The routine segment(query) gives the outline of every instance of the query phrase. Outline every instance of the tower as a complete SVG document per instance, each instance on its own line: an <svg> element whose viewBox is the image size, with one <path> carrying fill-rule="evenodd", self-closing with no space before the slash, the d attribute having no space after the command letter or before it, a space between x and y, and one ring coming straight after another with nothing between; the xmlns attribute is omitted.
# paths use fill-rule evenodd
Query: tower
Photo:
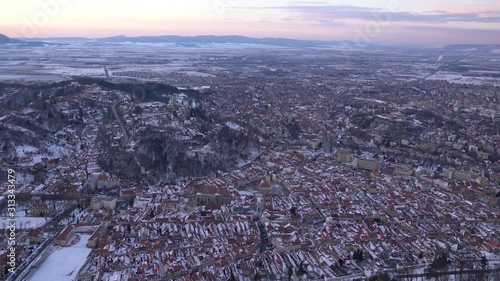
<svg viewBox="0 0 500 281"><path fill-rule="evenodd" d="M324 128L323 130L323 145L322 143L324 153L328 153L328 154L332 152L332 146L330 140L329 140L327 131Z"/></svg>

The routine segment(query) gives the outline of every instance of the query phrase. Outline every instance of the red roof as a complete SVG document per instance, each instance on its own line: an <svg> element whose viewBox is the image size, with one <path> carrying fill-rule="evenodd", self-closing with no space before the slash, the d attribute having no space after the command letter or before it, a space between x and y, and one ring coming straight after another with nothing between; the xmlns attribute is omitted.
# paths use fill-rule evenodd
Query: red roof
<svg viewBox="0 0 500 281"><path fill-rule="evenodd" d="M99 175L97 179L97 180L101 181L105 181L109 180L109 177L105 174L103 173Z"/></svg>
<svg viewBox="0 0 500 281"><path fill-rule="evenodd" d="M71 234L75 227L71 224L70 224L66 226L61 233L57 236L56 240L66 240L68 236L69 235Z"/></svg>

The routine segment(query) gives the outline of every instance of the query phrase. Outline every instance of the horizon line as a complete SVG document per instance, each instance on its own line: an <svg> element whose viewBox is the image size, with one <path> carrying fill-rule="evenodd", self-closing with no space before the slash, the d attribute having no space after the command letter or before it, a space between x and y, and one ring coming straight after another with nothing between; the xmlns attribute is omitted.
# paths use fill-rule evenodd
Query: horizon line
<svg viewBox="0 0 500 281"><path fill-rule="evenodd" d="M417 43L388 43L380 42L360 43L356 43L352 40L341 40L313 39L294 38L286 37L257 37L235 34L219 35L209 34L187 35L172 34L154 35L136 35L132 36L121 34L116 35L99 37L77 36L73 35L69 36L59 36L37 37L10 37L4 33L0 33L1 34L13 39L25 40L48 39L72 39L70 38L81 39L96 40L101 39L116 38L120 37L129 38L134 38L149 37L153 38L166 37L184 37L188 38L205 37L239 37L262 40L267 39L277 39L310 42L336 43L341 42L356 44L360 46L375 45L398 46L420 46L418 47L426 46L430 47L443 46L454 46L458 45L475 46L500 46L500 44L482 43L463 43L441 44Z"/></svg>

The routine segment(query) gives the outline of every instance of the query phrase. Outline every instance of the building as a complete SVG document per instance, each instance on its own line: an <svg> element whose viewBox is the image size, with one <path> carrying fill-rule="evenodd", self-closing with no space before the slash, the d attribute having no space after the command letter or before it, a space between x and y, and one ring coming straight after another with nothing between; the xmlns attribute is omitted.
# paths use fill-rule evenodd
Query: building
<svg viewBox="0 0 500 281"><path fill-rule="evenodd" d="M32 244L36 244L40 243L42 237L44 232L42 228L36 228L34 229L30 229L28 232L28 239L31 245Z"/></svg>
<svg viewBox="0 0 500 281"><path fill-rule="evenodd" d="M338 162L344 163L348 163L351 162L351 153L348 151L339 151L337 158Z"/></svg>
<svg viewBox="0 0 500 281"><path fill-rule="evenodd" d="M48 216L52 214L54 210L53 208L48 205L44 203L35 203L31 205L28 212L29 216Z"/></svg>
<svg viewBox="0 0 500 281"><path fill-rule="evenodd" d="M132 188L130 189L121 189L120 192L120 198L127 199L135 198L137 196L144 196L144 192L142 189L138 188Z"/></svg>
<svg viewBox="0 0 500 281"><path fill-rule="evenodd" d="M188 197L189 205L194 206L216 205L217 206L227 205L230 204L231 200L229 192L227 188L220 187L212 185L202 184L197 184L195 185L188 185Z"/></svg>
<svg viewBox="0 0 500 281"><path fill-rule="evenodd" d="M354 158L352 163L355 168L358 169L373 171L378 170L380 165L379 161L375 159L364 159Z"/></svg>
<svg viewBox="0 0 500 281"><path fill-rule="evenodd" d="M443 174L443 175L446 179L453 180L470 182L472 177L471 174L471 173L463 171L458 171L451 169L444 169Z"/></svg>
<svg viewBox="0 0 500 281"><path fill-rule="evenodd" d="M413 173L414 172L413 167L411 164L399 164L396 169L396 174L398 175L407 176L411 176Z"/></svg>
<svg viewBox="0 0 500 281"><path fill-rule="evenodd" d="M439 179L435 179L433 183L438 186L443 189L448 190L449 182L445 180Z"/></svg>
<svg viewBox="0 0 500 281"><path fill-rule="evenodd" d="M115 198L104 196L97 196L93 198L92 199L90 203L90 208L93 210L98 210L102 208L108 209L112 210L116 208L116 205L117 199Z"/></svg>
<svg viewBox="0 0 500 281"><path fill-rule="evenodd" d="M56 238L54 243L60 246L67 246L69 242L75 233L75 226L72 224L70 224L66 226Z"/></svg>
<svg viewBox="0 0 500 281"><path fill-rule="evenodd" d="M102 223L92 234L90 238L88 239L87 243L87 247L92 248L96 248L101 238L106 232L107 225L104 223Z"/></svg>
<svg viewBox="0 0 500 281"><path fill-rule="evenodd" d="M118 180L111 178L105 174L103 173L102 173L98 175L96 174L90 176L85 184L85 186L88 190L92 191L106 189L111 189L119 187L120 183Z"/></svg>

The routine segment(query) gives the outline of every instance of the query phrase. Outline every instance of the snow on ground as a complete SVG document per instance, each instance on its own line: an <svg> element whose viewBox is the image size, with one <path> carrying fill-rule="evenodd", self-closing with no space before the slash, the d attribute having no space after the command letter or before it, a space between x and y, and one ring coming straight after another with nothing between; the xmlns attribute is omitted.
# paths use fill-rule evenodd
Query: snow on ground
<svg viewBox="0 0 500 281"><path fill-rule="evenodd" d="M488 259L500 259L500 256L486 251L481 251L482 254Z"/></svg>
<svg viewBox="0 0 500 281"><path fill-rule="evenodd" d="M34 175L19 172L19 173L16 174L15 184L20 185L30 184L34 182Z"/></svg>
<svg viewBox="0 0 500 281"><path fill-rule="evenodd" d="M500 265L500 255L498 255L485 251L480 251L482 255L483 255L487 258L490 268L495 268Z"/></svg>
<svg viewBox="0 0 500 281"><path fill-rule="evenodd" d="M16 149L16 155L19 157L23 157L27 155L27 153L32 153L38 151L38 148L32 146L26 145L22 145L24 146L17 146Z"/></svg>
<svg viewBox="0 0 500 281"><path fill-rule="evenodd" d="M25 116L26 115L30 114L36 111L32 108L26 108L22 110L22 112Z"/></svg>
<svg viewBox="0 0 500 281"><path fill-rule="evenodd" d="M459 73L444 71L440 71L425 79L428 80L445 80L451 83L471 84L478 85L492 85L496 86L500 85L500 79L496 78L488 77L473 77L465 76Z"/></svg>
<svg viewBox="0 0 500 281"><path fill-rule="evenodd" d="M371 101L376 103L383 104L387 104L387 102L385 101L374 99L364 98L356 97L353 99L360 100Z"/></svg>
<svg viewBox="0 0 500 281"><path fill-rule="evenodd" d="M43 73L64 75L79 76L105 76L105 74L104 67L99 66L93 67L70 67L62 65L45 65L42 70L39 71Z"/></svg>
<svg viewBox="0 0 500 281"><path fill-rule="evenodd" d="M70 152L68 149L61 146L59 146L51 144L47 148L49 151L49 155L51 155L55 157L62 157L67 156L71 153Z"/></svg>
<svg viewBox="0 0 500 281"><path fill-rule="evenodd" d="M33 137L36 137L36 134L33 132L25 128L18 126L17 126L10 124L6 124L6 127L10 129L11 130L15 131L22 132Z"/></svg>
<svg viewBox="0 0 500 281"><path fill-rule="evenodd" d="M241 195L239 196L255 196L257 192L258 193L257 191L246 191L240 190L237 192Z"/></svg>
<svg viewBox="0 0 500 281"><path fill-rule="evenodd" d="M206 73L195 71L185 71L184 73L190 76L194 76L209 77L214 77L216 76L208 73Z"/></svg>
<svg viewBox="0 0 500 281"><path fill-rule="evenodd" d="M227 121L225 125L232 129L237 131L241 131L243 129L240 125L230 121Z"/></svg>
<svg viewBox="0 0 500 281"><path fill-rule="evenodd" d="M80 235L80 239L77 244L54 251L40 266L29 280L30 281L70 281L75 280L81 267L85 264L87 258L91 251L91 249L86 247L86 244L91 235Z"/></svg>
<svg viewBox="0 0 500 281"><path fill-rule="evenodd" d="M191 149L185 153L191 157L196 157L194 156L198 153L206 155L209 154L213 154L214 152L209 144L208 144L203 147L195 149Z"/></svg>
<svg viewBox="0 0 500 281"><path fill-rule="evenodd" d="M0 81L46 81L57 82L66 80L64 77L55 75L31 75L25 74L27 75L21 74L0 74Z"/></svg>
<svg viewBox="0 0 500 281"><path fill-rule="evenodd" d="M43 217L30 217L26 216L24 211L18 210L16 213L15 219L17 219L16 224L16 228L19 229L27 229L36 228L42 226L47 222L45 218ZM9 217L3 216L1 217L0 218L0 229L6 229L11 221L8 221Z"/></svg>
<svg viewBox="0 0 500 281"><path fill-rule="evenodd" d="M0 117L0 121L2 121L9 117L10 115L11 117L11 114L7 114L9 115L6 115L2 117Z"/></svg>
<svg viewBox="0 0 500 281"><path fill-rule="evenodd" d="M67 147L60 146L53 144L51 144L46 147L49 153L43 153L35 154L33 153L39 151L38 148L33 147L28 145L16 147L16 152L18 157L31 156L31 161L28 161L21 164L23 166L32 166L38 163L43 162L43 158L53 159L54 158L63 158L70 155L70 151Z"/></svg>

